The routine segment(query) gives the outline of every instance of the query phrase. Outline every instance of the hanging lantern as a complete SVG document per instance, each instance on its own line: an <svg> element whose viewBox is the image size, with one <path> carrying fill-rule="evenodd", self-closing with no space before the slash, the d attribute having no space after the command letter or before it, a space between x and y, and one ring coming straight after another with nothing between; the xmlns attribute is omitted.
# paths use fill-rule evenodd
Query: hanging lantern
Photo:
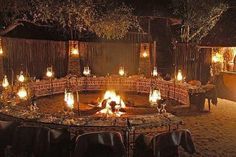
<svg viewBox="0 0 236 157"><path fill-rule="evenodd" d="M87 67L84 67L83 73L85 76L89 76L91 74L91 70L90 70L89 66L85 66Z"/></svg>
<svg viewBox="0 0 236 157"><path fill-rule="evenodd" d="M27 97L27 89L26 91L25 87L20 87L20 88L17 93L17 95L18 95L20 99L26 99Z"/></svg>
<svg viewBox="0 0 236 157"><path fill-rule="evenodd" d="M23 71L21 71L19 76L18 77L18 81L20 82L24 82L25 80L25 78L23 74Z"/></svg>
<svg viewBox="0 0 236 157"><path fill-rule="evenodd" d="M46 76L50 78L53 77L53 71L52 67L48 67L47 69Z"/></svg>
<svg viewBox="0 0 236 157"><path fill-rule="evenodd" d="M155 76L153 77L158 76L157 67L154 67L152 74L152 76Z"/></svg>
<svg viewBox="0 0 236 157"><path fill-rule="evenodd" d="M160 90L150 90L149 97L149 101L151 105L152 105L156 104L158 100L161 100L161 95Z"/></svg>
<svg viewBox="0 0 236 157"><path fill-rule="evenodd" d="M120 76L124 76L125 72L124 67L121 66L119 69L119 74Z"/></svg>
<svg viewBox="0 0 236 157"><path fill-rule="evenodd" d="M9 86L9 82L7 76L5 75L2 82L2 86L5 88L7 88Z"/></svg>
<svg viewBox="0 0 236 157"><path fill-rule="evenodd" d="M182 81L183 79L182 71L180 70L178 70L177 77L177 81Z"/></svg>
<svg viewBox="0 0 236 157"><path fill-rule="evenodd" d="M74 107L74 97L73 92L65 92L65 95L64 99L67 105L67 107L69 107L71 109L75 108Z"/></svg>

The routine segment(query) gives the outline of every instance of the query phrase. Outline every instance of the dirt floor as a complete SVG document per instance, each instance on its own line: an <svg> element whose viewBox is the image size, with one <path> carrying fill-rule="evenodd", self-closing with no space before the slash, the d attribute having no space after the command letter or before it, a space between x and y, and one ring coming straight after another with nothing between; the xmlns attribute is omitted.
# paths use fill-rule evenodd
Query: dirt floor
<svg viewBox="0 0 236 157"><path fill-rule="evenodd" d="M234 102L222 99L218 99L218 103L217 106L212 105L211 112L202 113L184 112L178 111L175 113L183 119L185 123L183 127L188 128L191 132L193 136L195 145L197 149L198 154L192 155L195 157L236 157L236 102ZM182 154L183 157L187 157L190 155ZM208 104L205 104L205 107L208 108Z"/></svg>
<svg viewBox="0 0 236 157"><path fill-rule="evenodd" d="M180 107L177 105L170 105L166 108L170 112L182 118L184 122L183 128L189 129L192 134L195 145L197 150L197 154L193 155L193 157L236 157L236 102L234 102L222 99L218 99L218 103L217 106L211 105L211 111L201 112L197 112L189 111L189 109ZM125 99L129 101L134 103L138 106L148 104L148 95L126 95ZM92 100L96 101L97 98L103 95L100 93L80 94L80 101L84 104L89 104ZM53 111L57 110L61 110L64 108L59 104L57 103L59 98L63 101L63 97L62 95L55 99L47 98L47 103L53 103L54 108ZM181 157L187 157L191 156L181 151ZM43 100L43 105L38 106L43 110L47 104ZM205 105L206 110L208 109L207 102ZM47 107L47 112L49 109Z"/></svg>

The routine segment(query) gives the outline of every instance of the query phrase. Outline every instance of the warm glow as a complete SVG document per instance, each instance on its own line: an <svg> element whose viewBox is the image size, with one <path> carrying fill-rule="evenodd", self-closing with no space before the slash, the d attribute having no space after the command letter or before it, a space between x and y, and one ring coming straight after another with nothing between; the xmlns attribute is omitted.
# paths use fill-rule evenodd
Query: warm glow
<svg viewBox="0 0 236 157"><path fill-rule="evenodd" d="M78 48L72 48L71 54L74 55L79 55L79 51Z"/></svg>
<svg viewBox="0 0 236 157"><path fill-rule="evenodd" d="M2 82L2 86L5 88L7 88L9 86L9 82L7 76L5 75Z"/></svg>
<svg viewBox="0 0 236 157"><path fill-rule="evenodd" d="M4 54L3 53L3 50L1 46L0 48L0 55Z"/></svg>
<svg viewBox="0 0 236 157"><path fill-rule="evenodd" d="M183 79L182 71L180 70L178 70L177 77L177 81L182 81Z"/></svg>
<svg viewBox="0 0 236 157"><path fill-rule="evenodd" d="M111 90L107 90L104 95L103 98L103 100L105 100L109 99L117 104L118 104L122 107L120 108L125 108L126 107L124 102L119 95L117 95L115 91ZM99 107L101 107L101 103L103 102L100 102Z"/></svg>
<svg viewBox="0 0 236 157"><path fill-rule="evenodd" d="M152 105L156 104L158 100L161 100L161 95L160 90L151 90L149 96L149 101L151 105Z"/></svg>
<svg viewBox="0 0 236 157"><path fill-rule="evenodd" d="M91 71L89 67L87 66L88 67L84 67L83 73L85 76L89 76L91 73Z"/></svg>
<svg viewBox="0 0 236 157"><path fill-rule="evenodd" d="M23 74L23 71L21 71L19 76L18 79L19 82L24 82L25 80L25 78Z"/></svg>
<svg viewBox="0 0 236 157"><path fill-rule="evenodd" d="M25 88L26 87L21 87L18 91L17 95L18 95L20 99L26 99L27 97L27 92Z"/></svg>
<svg viewBox="0 0 236 157"><path fill-rule="evenodd" d="M48 67L47 69L46 76L50 78L53 77L53 72L52 67Z"/></svg>
<svg viewBox="0 0 236 157"><path fill-rule="evenodd" d="M119 109L124 108L126 107L124 102L119 95L117 95L115 91L111 90L107 90L109 91L106 91L103 97L103 98L99 103L98 107L102 107L102 104L105 100L106 102L105 107L101 110L96 113L99 114L106 114L107 116L109 115L114 116L118 116L118 117L122 115L123 114L125 113L119 111ZM112 108L110 104L112 103L115 103L114 109L116 110L113 113Z"/></svg>
<svg viewBox="0 0 236 157"><path fill-rule="evenodd" d="M71 109L75 108L74 107L74 96L72 92L65 92L65 95L64 99L67 105L67 107L69 107Z"/></svg>
<svg viewBox="0 0 236 157"><path fill-rule="evenodd" d="M212 62L214 63L223 62L223 55L218 53L217 53L213 56L212 57Z"/></svg>
<svg viewBox="0 0 236 157"><path fill-rule="evenodd" d="M119 74L120 76L124 76L125 73L124 68L125 67L120 67L119 70Z"/></svg>
<svg viewBox="0 0 236 157"><path fill-rule="evenodd" d="M145 49L143 53L142 54L143 59L144 58L148 57L148 54L146 50Z"/></svg>
<svg viewBox="0 0 236 157"><path fill-rule="evenodd" d="M152 76L158 76L157 67L154 67L152 74Z"/></svg>

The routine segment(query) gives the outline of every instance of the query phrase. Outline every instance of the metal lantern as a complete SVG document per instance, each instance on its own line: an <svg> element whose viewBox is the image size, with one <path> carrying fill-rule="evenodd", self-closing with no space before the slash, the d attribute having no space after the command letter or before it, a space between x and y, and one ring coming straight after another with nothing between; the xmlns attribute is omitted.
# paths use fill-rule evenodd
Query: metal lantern
<svg viewBox="0 0 236 157"><path fill-rule="evenodd" d="M180 70L178 70L177 77L177 81L182 81L183 79L182 71Z"/></svg>
<svg viewBox="0 0 236 157"><path fill-rule="evenodd" d="M154 89L156 90L150 90L149 97L149 101L151 105L152 105L156 104L158 100L161 100L161 95L160 90Z"/></svg>
<svg viewBox="0 0 236 157"><path fill-rule="evenodd" d="M27 95L27 91L26 88L22 86L23 87L20 87L17 93L17 95L18 95L20 99L26 99L28 94Z"/></svg>
<svg viewBox="0 0 236 157"><path fill-rule="evenodd" d="M73 109L74 107L74 101L75 103L74 98L73 92L69 91L70 92L65 92L65 94L64 99L66 103L68 108Z"/></svg>
<svg viewBox="0 0 236 157"><path fill-rule="evenodd" d="M46 76L50 78L53 77L53 73L54 75L52 67L48 67L47 69Z"/></svg>
<svg viewBox="0 0 236 157"><path fill-rule="evenodd" d="M120 76L124 76L125 72L124 67L122 65L119 69L119 74Z"/></svg>
<svg viewBox="0 0 236 157"><path fill-rule="evenodd" d="M85 66L87 67L84 67L83 73L85 76L89 76L91 74L91 70L90 70L89 66Z"/></svg>
<svg viewBox="0 0 236 157"><path fill-rule="evenodd" d="M25 77L23 73L23 71L21 71L19 76L18 77L18 81L23 83L25 81Z"/></svg>
<svg viewBox="0 0 236 157"><path fill-rule="evenodd" d="M154 67L152 74L152 76L158 76L157 67Z"/></svg>
<svg viewBox="0 0 236 157"><path fill-rule="evenodd" d="M7 88L9 86L9 82L7 76L5 75L2 82L2 86L5 88Z"/></svg>

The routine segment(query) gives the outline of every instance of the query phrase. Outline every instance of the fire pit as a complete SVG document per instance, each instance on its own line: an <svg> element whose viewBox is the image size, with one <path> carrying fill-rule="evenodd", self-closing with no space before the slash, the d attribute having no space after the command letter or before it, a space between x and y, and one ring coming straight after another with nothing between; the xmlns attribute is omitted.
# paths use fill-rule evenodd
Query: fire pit
<svg viewBox="0 0 236 157"><path fill-rule="evenodd" d="M124 114L124 109L126 106L120 95L117 95L115 91L113 90L107 90L104 95L102 100L99 103L98 107L102 108L101 110L96 113L97 114L105 114L107 116L122 116L120 115ZM122 112L121 110L122 108Z"/></svg>

